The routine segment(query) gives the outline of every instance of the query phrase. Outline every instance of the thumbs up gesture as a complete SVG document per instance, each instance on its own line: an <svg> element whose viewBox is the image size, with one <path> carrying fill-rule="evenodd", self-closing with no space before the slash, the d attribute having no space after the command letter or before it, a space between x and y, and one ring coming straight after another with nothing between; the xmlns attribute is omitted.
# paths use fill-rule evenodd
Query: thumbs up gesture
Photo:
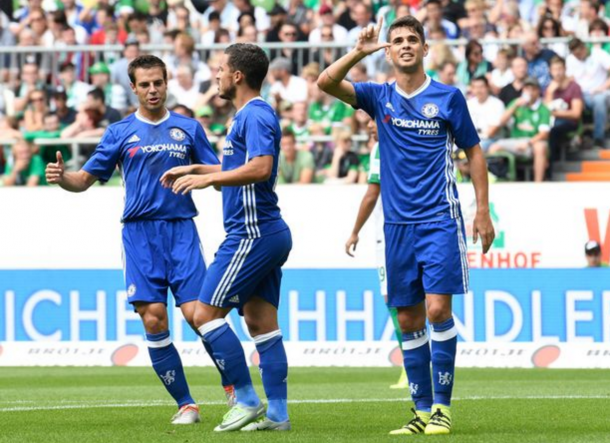
<svg viewBox="0 0 610 443"><path fill-rule="evenodd" d="M58 184L62 182L65 169L64 161L61 152L57 150L56 155L57 162L52 163L48 163L45 171L46 179L49 184Z"/></svg>

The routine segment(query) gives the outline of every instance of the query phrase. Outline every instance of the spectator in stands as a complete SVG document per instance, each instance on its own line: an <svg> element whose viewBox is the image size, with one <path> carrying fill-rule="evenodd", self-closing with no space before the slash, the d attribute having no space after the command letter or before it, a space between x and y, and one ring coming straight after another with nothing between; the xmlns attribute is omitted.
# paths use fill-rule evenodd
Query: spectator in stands
<svg viewBox="0 0 610 443"><path fill-rule="evenodd" d="M360 82L365 82L369 80L368 78L366 65L363 63L358 63L353 67L349 73L349 78L353 83Z"/></svg>
<svg viewBox="0 0 610 443"><path fill-rule="evenodd" d="M552 80L545 94L544 101L554 119L554 123L550 131L549 142L551 164L559 159L559 150L562 143L570 140L568 134L577 131L581 123L584 107L583 95L580 86L573 80L566 75L566 63L564 59L558 56L551 59L550 68Z"/></svg>
<svg viewBox="0 0 610 443"><path fill-rule="evenodd" d="M24 64L21 71L21 81L15 91L14 108L14 112L17 113L23 112L28 103L29 95L32 91L44 89L45 85L41 78L41 76L38 65L32 60Z"/></svg>
<svg viewBox="0 0 610 443"><path fill-rule="evenodd" d="M270 28L265 38L265 41L270 42L279 42L280 40L279 35L282 25L286 22L287 18L287 11L283 7L276 3L268 14L270 18Z"/></svg>
<svg viewBox="0 0 610 443"><path fill-rule="evenodd" d="M60 121L56 113L47 113L44 117L42 130L24 133L22 138L31 143L37 138L44 139L55 139L60 138L61 134ZM56 161L56 152L60 151L65 161L69 161L71 159L72 155L70 148L66 145L36 145L34 148L34 153L40 156L44 164ZM38 148L38 152L35 152L36 148Z"/></svg>
<svg viewBox="0 0 610 443"><path fill-rule="evenodd" d="M60 120L60 128L62 129L71 124L75 121L77 113L75 109L67 105L68 99L65 89L61 86L59 86L52 92L51 97L51 107Z"/></svg>
<svg viewBox="0 0 610 443"><path fill-rule="evenodd" d="M490 32L496 32L495 26L491 23L489 21L486 14L487 8L487 3L483 0L467 0L464 4L465 10L467 14L465 18L458 20L458 25L462 32L462 37L469 39L475 38L472 35L472 27L477 26L482 24L482 28L479 32L484 35Z"/></svg>
<svg viewBox="0 0 610 443"><path fill-rule="evenodd" d="M291 64L290 67L290 72L294 75L299 75L300 71L309 61L309 52L306 50L300 50L284 47L283 48L274 50L271 51L270 59L273 60L281 57L289 60ZM292 21L285 21L281 27L279 33L279 41L283 43L290 44L294 43L298 40L299 34L298 28Z"/></svg>
<svg viewBox="0 0 610 443"><path fill-rule="evenodd" d="M497 54L494 64L494 68L491 73L489 80L491 90L494 95L498 95L501 89L514 81L514 75L512 69L510 69L512 58L512 51L505 49L500 49Z"/></svg>
<svg viewBox="0 0 610 443"><path fill-rule="evenodd" d="M307 82L302 78L291 74L292 65L290 60L286 58L280 57L272 61L269 66L269 72L274 80L271 85L270 94L273 98L277 106L283 100L293 103L307 100Z"/></svg>
<svg viewBox="0 0 610 443"><path fill-rule="evenodd" d="M589 30L589 37L608 37L609 33L609 26L607 22L600 18L596 18L590 25ZM597 47L602 48L606 52L610 52L610 42L604 43L595 43L590 47Z"/></svg>
<svg viewBox="0 0 610 443"><path fill-rule="evenodd" d="M5 23L8 23L8 19L3 20L2 14L0 11L0 47L7 47L14 46L15 42L15 37L13 33L7 28ZM4 82L8 80L8 76L9 72L7 68L9 67L10 63L10 54L5 54L0 57L0 82Z"/></svg>
<svg viewBox="0 0 610 443"><path fill-rule="evenodd" d="M309 35L311 28L311 23L313 15L313 11L305 7L302 0L289 0L287 13L290 17L292 22L296 24L299 28L300 32L304 35Z"/></svg>
<svg viewBox="0 0 610 443"><path fill-rule="evenodd" d="M184 64L177 67L176 76L168 82L168 92L176 98L178 104L183 105L191 109L195 107L200 89L200 83L195 79L193 70L190 64Z"/></svg>
<svg viewBox="0 0 610 443"><path fill-rule="evenodd" d="M116 23L109 18L98 31L91 36L90 44L105 45L117 45L122 44L126 41L127 35L126 31L120 29ZM112 50L101 52L101 60L110 65L117 61L121 56L120 52Z"/></svg>
<svg viewBox="0 0 610 443"><path fill-rule="evenodd" d="M180 104L179 104L175 106L171 109L171 110L176 113L190 118L195 118L195 114L192 110L192 109L184 105Z"/></svg>
<svg viewBox="0 0 610 443"><path fill-rule="evenodd" d="M313 88L310 90L309 121L321 124L324 129L326 134L330 134L333 128L341 129L351 126L351 120L355 110L350 106L330 95L325 93L319 88Z"/></svg>
<svg viewBox="0 0 610 443"><path fill-rule="evenodd" d="M443 28L448 39L456 39L459 35L459 29L456 24L443 18L442 4L440 0L426 0L425 7L421 9L425 12L425 16L421 17L423 19L422 23L427 37L429 37L429 30L432 28Z"/></svg>
<svg viewBox="0 0 610 443"><path fill-rule="evenodd" d="M60 138L64 139L75 138L100 138L106 129L100 126L103 116L99 110L95 109L84 109L78 113L75 122L69 126L63 129ZM86 159L92 154L96 147L96 144L80 144L80 154Z"/></svg>
<svg viewBox="0 0 610 443"><path fill-rule="evenodd" d="M238 43L251 43L255 44L258 43L258 31L254 25L250 24L251 25L246 25L242 27L240 26L237 36L236 41Z"/></svg>
<svg viewBox="0 0 610 443"><path fill-rule="evenodd" d="M363 2L357 2L353 7L352 16L357 26L352 27L348 32L347 41L352 44L356 42L361 31L369 25L374 23L372 21L371 7ZM328 26L333 27L329 24L324 24L323 27ZM321 35L321 42L323 39ZM323 31L321 27L321 32Z"/></svg>
<svg viewBox="0 0 610 443"><path fill-rule="evenodd" d="M75 71L76 79L85 81L87 68L92 64L93 57L91 53L80 51L62 51L57 54L56 61L62 65L70 62L74 67ZM76 36L74 28L66 25L62 31L60 40L55 42L55 46L59 48L68 48L73 49L80 44L76 41Z"/></svg>
<svg viewBox="0 0 610 443"><path fill-rule="evenodd" d="M42 45L43 43L42 39L47 30L47 18L44 9L40 8L33 8L30 12L28 19L29 23L29 27L33 32L35 36L35 40L37 45Z"/></svg>
<svg viewBox="0 0 610 443"><path fill-rule="evenodd" d="M441 41L439 41L431 44L430 43L428 56L425 60L427 74L434 79L438 81L440 68L449 62L450 62L457 66L457 60L450 46Z"/></svg>
<svg viewBox="0 0 610 443"><path fill-rule="evenodd" d="M174 40L174 50L167 60L168 75L171 77L175 77L179 65L190 64L195 74L196 81L200 83L210 79L211 73L207 65L199 59L199 54L195 52L195 42L190 35L183 33L179 33Z"/></svg>
<svg viewBox="0 0 610 443"><path fill-rule="evenodd" d="M330 166L333 156L333 150L331 144L326 141L311 141L309 149L314 157L315 169L315 177L314 181L317 183L323 183L326 176L326 171ZM313 123L309 125L310 137L322 137L326 136L325 130L323 126L317 123Z"/></svg>
<svg viewBox="0 0 610 443"><path fill-rule="evenodd" d="M550 16L543 16L537 26L537 34L540 39L547 38L558 38L563 36L564 32L559 22ZM557 42L553 43L548 43L543 46L551 50L561 57L567 56L568 50L566 43L562 42Z"/></svg>
<svg viewBox="0 0 610 443"><path fill-rule="evenodd" d="M92 86L88 84L76 79L75 65L70 62L63 63L60 68L59 78L61 85L66 91L68 98L68 106L77 109L85 102L87 93L92 89Z"/></svg>
<svg viewBox="0 0 610 443"><path fill-rule="evenodd" d="M214 11L209 14L208 19L208 24L207 29L201 36L201 43L204 45L212 45L216 38L216 33L222 28L220 18L220 13Z"/></svg>
<svg viewBox="0 0 610 443"><path fill-rule="evenodd" d="M46 53L28 52L21 52L14 55L12 60L11 67L14 73L18 74L26 63L34 63L38 66L41 76L46 76L50 71L50 54ZM29 28L25 28L18 34L17 46L26 47L36 46L38 43L36 40L36 34Z"/></svg>
<svg viewBox="0 0 610 443"><path fill-rule="evenodd" d="M485 153L499 136L502 126L500 120L505 110L505 106L501 100L491 95L489 83L485 76L481 76L474 78L471 82L470 89L473 95L467 102L468 109L478 134L481 140L480 145Z"/></svg>
<svg viewBox="0 0 610 443"><path fill-rule="evenodd" d="M437 72L437 80L442 83L451 86L458 87L463 93L465 90L464 86L457 84L457 79L456 75L457 71L457 66L455 62L448 60L443 63L439 68Z"/></svg>
<svg viewBox="0 0 610 443"><path fill-rule="evenodd" d="M48 112L47 99L45 90L41 89L31 91L28 95L28 103L24 111L24 116L23 129L26 131L37 131L42 130L44 125L43 123L44 117Z"/></svg>
<svg viewBox="0 0 610 443"><path fill-rule="evenodd" d="M334 11L337 18L336 22L347 30L349 31L357 26L354 15L355 6L359 4L359 0L345 0L338 3Z"/></svg>
<svg viewBox="0 0 610 443"><path fill-rule="evenodd" d="M290 116L288 127L293 135L296 137L304 137L309 135L309 129L308 125L309 121L308 114L308 102L294 102L292 108L292 112Z"/></svg>
<svg viewBox="0 0 610 443"><path fill-rule="evenodd" d="M466 89L474 77L485 76L492 70L492 65L483 58L483 47L477 40L472 40L467 43L465 51L465 60L458 65L456 76L457 76L457 82L462 88Z"/></svg>
<svg viewBox="0 0 610 443"><path fill-rule="evenodd" d="M323 3L318 10L319 20L318 26L309 33L309 42L313 44L321 42L321 27L325 25L333 27L333 34L336 40L340 42L348 42L348 31L342 26L336 23L336 20L334 15L332 6L326 3Z"/></svg>
<svg viewBox="0 0 610 443"><path fill-rule="evenodd" d="M330 167L325 170L325 183L338 184L356 184L359 173L359 161L358 156L353 150L352 134L348 131L343 131L338 134L336 144L333 153L332 161Z"/></svg>
<svg viewBox="0 0 610 443"><path fill-rule="evenodd" d="M227 0L214 0L203 14L202 19L203 27L207 29L209 22L209 17L212 12L217 12L220 17L221 27L228 30L233 33L236 33L238 26L237 20L240 12L234 4L234 3Z"/></svg>
<svg viewBox="0 0 610 443"><path fill-rule="evenodd" d="M175 19L175 23L173 24L171 29L176 29L183 33L187 33L198 43L202 38L199 32L199 29L193 27L192 22L190 16L190 12L188 8L183 4L178 4L173 8Z"/></svg>
<svg viewBox="0 0 610 443"><path fill-rule="evenodd" d="M138 101L130 86L131 82L128 76L128 67L129 63L141 54L139 41L135 40L130 40L128 39L125 44L123 53L123 57L116 62L111 67L111 82L121 85L125 91L127 96L129 106L137 107Z"/></svg>
<svg viewBox="0 0 610 443"><path fill-rule="evenodd" d="M234 5L238 11L238 27L234 28L234 33L236 33L239 26L239 16L245 14L249 14L253 15L254 19L254 23L256 27L259 32L263 33L267 32L271 25L271 23L267 13L265 9L260 6L254 6L250 0L233 0Z"/></svg>
<svg viewBox="0 0 610 443"><path fill-rule="evenodd" d="M537 79L543 92L551 81L549 65L549 62L551 58L558 55L550 49L542 48L538 35L535 31L528 31L524 37L524 41L522 45L524 56L528 64L528 75Z"/></svg>
<svg viewBox="0 0 610 443"><path fill-rule="evenodd" d="M122 86L110 83L110 69L106 63L100 61L94 64L89 70L91 84L95 87L101 89L104 93L107 106L111 107L117 110L121 113L125 112L127 108L127 96Z"/></svg>
<svg viewBox="0 0 610 443"><path fill-rule="evenodd" d="M570 55L566 59L567 75L575 80L581 88L586 107L592 111L594 127L593 134L595 147L605 147L605 134L608 115L608 102L610 95L610 54L597 47L590 49L580 40L576 38L569 42Z"/></svg>
<svg viewBox="0 0 610 443"><path fill-rule="evenodd" d="M278 184L289 184L293 183L304 184L308 184L312 182L314 174L314 159L312 153L307 150L297 149L297 144L295 135L290 128L285 128L282 132L280 157L279 157L278 180Z"/></svg>
<svg viewBox="0 0 610 443"><path fill-rule="evenodd" d="M528 74L527 68L528 70L527 61L521 57L515 57L511 62L511 69L514 79L511 83L501 89L499 95L500 100L506 105L521 96L524 81Z"/></svg>
<svg viewBox="0 0 610 443"><path fill-rule="evenodd" d="M325 49L320 49L315 52L313 57L313 61L319 64L323 68L327 67L343 55L343 51L339 49L333 48L323 48ZM335 41L332 31L332 27L328 25L323 25L320 31L321 41L323 43L334 43Z"/></svg>
<svg viewBox="0 0 610 443"><path fill-rule="evenodd" d="M590 27L593 21L599 18L600 3L599 0L580 0L579 3L578 20L576 26L575 33L574 33L577 38L583 39L589 37Z"/></svg>
<svg viewBox="0 0 610 443"><path fill-rule="evenodd" d="M502 127L512 122L509 129L510 138L501 139L491 145L488 152L492 154L497 152L506 151L525 158L533 158L534 174L534 180L541 183L544 179L547 163L547 152L550 127L550 112L541 99L541 89L537 80L532 77L527 77L524 82L522 96L512 101L508 106L500 121Z"/></svg>
<svg viewBox="0 0 610 443"><path fill-rule="evenodd" d="M12 156L7 162L3 178L3 182L4 186L25 186L32 187L46 184L45 173L45 166L41 158L33 153L33 150L29 143L24 140L18 140L13 146L11 150Z"/></svg>
<svg viewBox="0 0 610 443"><path fill-rule="evenodd" d="M606 267L609 265L602 262L602 253L600 243L594 240L589 240L585 245L585 256L587 263L587 268L593 268Z"/></svg>
<svg viewBox="0 0 610 443"><path fill-rule="evenodd" d="M102 117L98 125L101 128L107 128L109 125L121 121L122 117L119 111L111 107L106 105L106 100L104 91L100 88L95 88L88 92L86 101L84 104L84 109L95 109L101 113Z"/></svg>

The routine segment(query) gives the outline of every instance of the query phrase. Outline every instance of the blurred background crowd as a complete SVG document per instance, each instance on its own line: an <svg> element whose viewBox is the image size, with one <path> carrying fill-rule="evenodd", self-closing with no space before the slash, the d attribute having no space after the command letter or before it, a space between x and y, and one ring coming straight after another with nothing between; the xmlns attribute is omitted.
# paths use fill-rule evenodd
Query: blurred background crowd
<svg viewBox="0 0 610 443"><path fill-rule="evenodd" d="M198 119L215 146L220 146L235 110L218 96L215 77L223 47L234 42L259 43L268 53L272 64L262 94L280 114L283 130L279 183L328 183L345 184L366 182L370 150L374 144L367 132L368 116L321 92L315 85L319 73L353 46L361 29L383 17L385 28L397 17L412 14L422 21L430 47L425 63L427 73L435 80L456 86L463 92L489 160L493 180L562 180L562 174L553 174L554 166L576 151L605 149L610 85L609 23L610 7L599 0L426 0L62 0L0 0L0 168L3 185L44 185L44 167L60 149L73 168L79 168L92 152L106 127L134 111L138 103L130 88L126 66L141 53L152 53L164 59L169 71L168 108ZM393 72L381 51L356 66L349 75L350 81L392 81ZM462 152L455 153L458 180L468 181L468 167Z"/></svg>

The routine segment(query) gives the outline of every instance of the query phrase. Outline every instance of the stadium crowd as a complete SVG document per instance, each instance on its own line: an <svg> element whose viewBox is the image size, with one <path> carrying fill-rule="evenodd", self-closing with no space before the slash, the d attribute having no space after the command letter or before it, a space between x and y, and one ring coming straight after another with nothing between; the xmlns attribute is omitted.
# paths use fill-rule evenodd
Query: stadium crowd
<svg viewBox="0 0 610 443"><path fill-rule="evenodd" d="M35 139L99 138L107 126L134 111L137 103L127 75L128 63L152 45L172 50L151 50L168 65L169 109L197 119L216 146L221 146L234 112L229 102L217 97L216 77L221 50L209 45L242 42L287 44L266 49L272 64L262 93L282 118L283 134L279 183L366 183L371 143L365 134L369 117L317 89L316 80L321 70L353 46L361 29L383 17L386 28L397 17L412 14L422 21L431 46L426 61L427 73L435 80L458 87L465 95L493 174L500 178L515 179L507 170L505 159L512 156L532 167L532 180L550 180L553 165L566 150L582 149L584 140L590 140L589 147L604 148L610 90L610 58L608 43L584 43L592 38L609 36L610 8L596 0L465 0L278 0L146 0L22 0L18 9L0 12L0 143L0 176L4 185L45 185L44 164L54 160L58 148L67 160L73 155L67 139L66 145L33 143ZM382 50L349 72L351 81L389 81L393 76ZM458 180L468 180L468 166L460 152L455 153ZM79 167L96 146L84 144L72 164ZM40 51L8 53L1 47L41 47ZM101 46L98 51L66 51L85 44ZM569 40L541 43L541 39L570 36ZM454 45L448 40L463 38L466 44ZM304 41L304 46L289 45Z"/></svg>

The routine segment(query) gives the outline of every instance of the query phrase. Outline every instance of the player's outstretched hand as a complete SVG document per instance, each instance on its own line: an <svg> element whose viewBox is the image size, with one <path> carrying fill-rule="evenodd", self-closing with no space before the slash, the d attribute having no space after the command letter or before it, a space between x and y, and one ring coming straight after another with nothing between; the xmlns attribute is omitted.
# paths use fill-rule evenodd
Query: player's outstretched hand
<svg viewBox="0 0 610 443"><path fill-rule="evenodd" d="M345 251L349 256L354 257L354 254L356 250L357 245L359 241L359 236L355 234L352 234L347 241L345 245Z"/></svg>
<svg viewBox="0 0 610 443"><path fill-rule="evenodd" d="M62 182L65 169L64 161L61 152L57 150L56 155L57 162L53 163L48 163L45 171L46 179L49 184L57 184Z"/></svg>
<svg viewBox="0 0 610 443"><path fill-rule="evenodd" d="M211 180L209 175L186 175L179 178L174 181L172 187L172 191L176 194L182 194L184 195L191 191L195 189L204 189L212 185Z"/></svg>
<svg viewBox="0 0 610 443"><path fill-rule="evenodd" d="M495 237L495 231L488 211L487 213L476 214L473 224L473 242L477 243L479 237L481 238L483 254L487 253L491 246Z"/></svg>
<svg viewBox="0 0 610 443"><path fill-rule="evenodd" d="M186 166L180 166L172 168L165 172L161 177L160 181L163 187L167 188L171 188L176 180L177 179L186 175L190 173L190 165Z"/></svg>
<svg viewBox="0 0 610 443"><path fill-rule="evenodd" d="M381 16L376 26L371 24L361 30L355 49L367 55L371 54L383 48L391 46L391 43L380 43L379 40L380 33L383 25L383 19Z"/></svg>

